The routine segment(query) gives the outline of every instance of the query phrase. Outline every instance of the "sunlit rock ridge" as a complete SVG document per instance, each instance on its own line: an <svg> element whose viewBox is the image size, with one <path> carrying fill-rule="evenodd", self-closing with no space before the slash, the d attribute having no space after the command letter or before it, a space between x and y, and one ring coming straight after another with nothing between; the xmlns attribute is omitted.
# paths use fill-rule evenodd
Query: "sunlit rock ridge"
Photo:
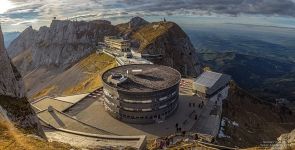
<svg viewBox="0 0 295 150"><path fill-rule="evenodd" d="M8 49L9 54L12 58L22 53L27 52L23 59L23 63L19 66L20 70L27 70L29 67L36 68L43 65L44 66L54 65L60 67L67 67L93 51L95 51L95 47L98 41L101 41L105 35L116 35L116 28L112 26L110 22L102 20L98 20L89 22L80 21L58 20L53 20L49 28L44 26L39 29L39 31L32 29L32 27L29 27L21 33L19 37L11 43Z"/></svg>
<svg viewBox="0 0 295 150"><path fill-rule="evenodd" d="M0 26L0 71L1 69L0 76L0 95L4 95L21 98L25 96L25 92L22 79L21 76L16 69L12 64L9 58L4 45L4 40L1 28Z"/></svg>
<svg viewBox="0 0 295 150"><path fill-rule="evenodd" d="M4 46L4 41L2 31L0 26L0 84L0 116L1 122L3 119L10 122L23 129L29 133L33 133L42 137L45 137L40 125L37 117L35 113L32 109L30 105L25 96L25 90L21 75L13 65L8 55Z"/></svg>
<svg viewBox="0 0 295 150"><path fill-rule="evenodd" d="M29 70L35 69L41 66L57 66L60 68L65 68L75 64L77 61L95 51L97 42L102 42L104 37L112 35L122 36L137 43L139 53L155 55L159 54L163 56L161 60L155 60L154 63L170 66L180 71L181 73L194 76L200 73L200 66L196 52L188 37L182 29L176 23L163 21L150 23L139 17L135 17L125 24L113 25L108 21L102 20L88 21L53 20L50 27L41 27L38 31L33 29L30 27L21 33L19 37L12 42L8 49L10 55L16 65L23 75Z"/></svg>

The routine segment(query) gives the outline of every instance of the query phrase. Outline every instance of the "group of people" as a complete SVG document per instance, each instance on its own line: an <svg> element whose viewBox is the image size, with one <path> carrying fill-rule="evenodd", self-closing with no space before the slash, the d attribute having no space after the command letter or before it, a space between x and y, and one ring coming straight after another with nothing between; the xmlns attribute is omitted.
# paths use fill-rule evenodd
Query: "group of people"
<svg viewBox="0 0 295 150"><path fill-rule="evenodd" d="M202 101L202 102L198 104L198 108L203 108L204 106L204 101ZM189 107L195 107L196 104L194 103L189 103Z"/></svg>

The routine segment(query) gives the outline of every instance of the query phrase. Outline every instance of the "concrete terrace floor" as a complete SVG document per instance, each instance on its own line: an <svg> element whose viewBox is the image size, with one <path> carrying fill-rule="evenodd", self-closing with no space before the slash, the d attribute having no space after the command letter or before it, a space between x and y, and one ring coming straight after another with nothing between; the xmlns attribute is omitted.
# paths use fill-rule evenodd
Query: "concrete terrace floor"
<svg viewBox="0 0 295 150"><path fill-rule="evenodd" d="M50 123L58 128L63 128L76 131L91 133L95 130L99 133L104 132L119 135L126 135L130 136L137 135L146 135L148 139L152 139L165 136L168 136L175 133L176 129L175 126L177 122L182 131L188 131L196 133L207 134L214 136L218 134L221 116L213 113L216 112L216 107L214 102L207 101L197 96L194 96L192 90L192 79L182 79L180 86L179 106L174 114L165 120L157 123L144 125L124 123L110 116L105 110L103 103L103 93L102 88L96 90L90 94L84 94L65 97L60 97L50 98L46 97L31 104L37 109L38 115L41 119ZM50 104L57 111L49 113L46 110ZM202 108L197 107L204 101L205 106ZM218 102L218 109L222 107L222 102ZM195 120L195 116L199 116L197 120ZM190 102L191 106L188 106Z"/></svg>
<svg viewBox="0 0 295 150"><path fill-rule="evenodd" d="M195 115L200 115L202 110L202 109L197 106L204 100L196 96L193 96L191 82L193 80L185 79L181 81L180 89L179 106L175 113L164 121L157 123L144 125L124 123L112 117L104 110L103 101L103 96L99 97L96 99L90 98L86 98L67 110L65 113L81 121L93 126L97 128L103 129L109 132L118 134L119 135L147 135L147 138L150 139L164 136L168 136L176 132L175 125L177 122L182 129L183 130L188 131L196 124ZM191 107L189 107L189 103L192 103ZM194 102L194 107L192 106Z"/></svg>
<svg viewBox="0 0 295 150"><path fill-rule="evenodd" d="M121 149L125 147L128 147L133 146L137 148L140 146L142 141L139 140L141 139L137 139L131 140L133 139L128 140L124 139L114 139L110 140L105 138L104 139L96 137L97 136L91 135L86 135L88 136L65 132L53 130L49 128L43 128L47 137L49 141L62 141L63 143L67 143L74 146L79 147L85 147L95 149L106 149L108 146L110 150L111 149Z"/></svg>

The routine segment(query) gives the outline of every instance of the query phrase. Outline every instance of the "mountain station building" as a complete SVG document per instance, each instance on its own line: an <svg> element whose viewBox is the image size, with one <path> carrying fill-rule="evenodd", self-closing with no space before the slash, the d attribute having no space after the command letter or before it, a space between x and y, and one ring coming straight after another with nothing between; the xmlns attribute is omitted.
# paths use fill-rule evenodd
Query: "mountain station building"
<svg viewBox="0 0 295 150"><path fill-rule="evenodd" d="M140 124L153 123L158 121L156 120L164 120L168 117L172 115L178 107L179 89L179 85L181 78L180 73L176 70L167 66L156 65L152 64L134 64L132 65L125 65L113 68L107 71L102 75L104 96L105 97L104 104L106 110L110 115L119 120L129 123L135 123Z"/></svg>
<svg viewBox="0 0 295 150"><path fill-rule="evenodd" d="M198 96L207 99L215 101L218 100L222 100L226 99L228 95L229 85L231 78L229 75L219 73L210 71L204 71L193 83L193 90L196 94Z"/></svg>
<svg viewBox="0 0 295 150"><path fill-rule="evenodd" d="M122 52L130 52L130 42L127 40L122 39L124 38L113 36L105 36L104 39L104 41L107 47L118 50Z"/></svg>

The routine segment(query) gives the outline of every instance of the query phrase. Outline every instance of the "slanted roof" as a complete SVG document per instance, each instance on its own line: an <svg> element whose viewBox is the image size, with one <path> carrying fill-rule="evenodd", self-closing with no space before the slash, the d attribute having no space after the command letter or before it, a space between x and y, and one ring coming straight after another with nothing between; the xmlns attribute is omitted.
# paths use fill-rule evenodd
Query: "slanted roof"
<svg viewBox="0 0 295 150"><path fill-rule="evenodd" d="M97 128L80 121L74 118L63 113L52 107L45 110L41 111L37 113L38 118L48 125L49 125L55 128L56 129L60 129L60 128L69 130L74 131L89 133L107 135L113 135L113 133L111 133L102 129Z"/></svg>
<svg viewBox="0 0 295 150"><path fill-rule="evenodd" d="M65 102L76 103L83 99L84 98L91 93L85 93L83 94L73 95L69 96L55 97L54 99L60 100Z"/></svg>
<svg viewBox="0 0 295 150"><path fill-rule="evenodd" d="M37 101L31 103L31 104L37 112L40 111L46 110L49 106L52 106L58 110L63 111L72 106L75 103L72 103L56 99L55 99L51 97L45 97Z"/></svg>
<svg viewBox="0 0 295 150"><path fill-rule="evenodd" d="M198 77L194 83L194 89L200 92L205 93L209 95L213 94L215 92L228 83L231 79L232 78L228 75L215 72L209 71L205 71Z"/></svg>

